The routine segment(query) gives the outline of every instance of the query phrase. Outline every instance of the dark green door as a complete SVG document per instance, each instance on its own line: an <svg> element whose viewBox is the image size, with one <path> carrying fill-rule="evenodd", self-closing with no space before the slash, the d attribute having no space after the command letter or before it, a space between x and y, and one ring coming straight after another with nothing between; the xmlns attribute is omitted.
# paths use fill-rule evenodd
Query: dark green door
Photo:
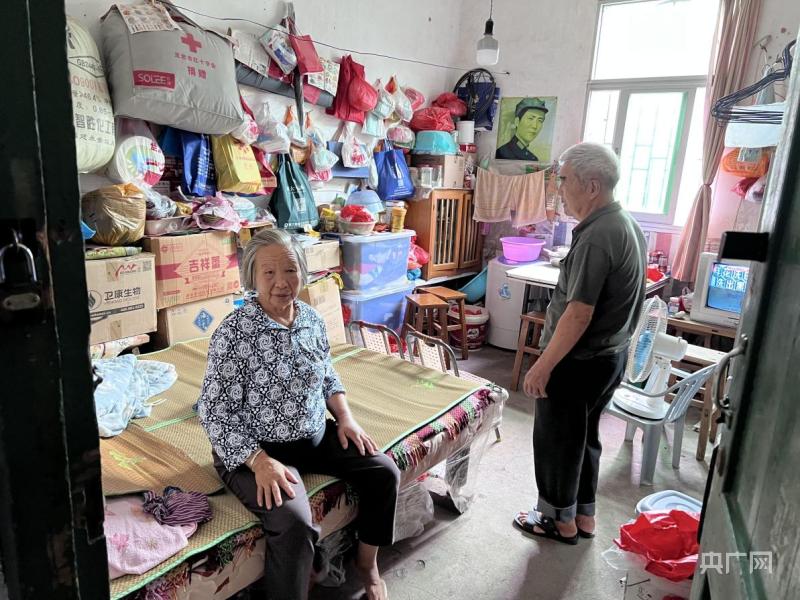
<svg viewBox="0 0 800 600"><path fill-rule="evenodd" d="M728 427L723 427L722 440L718 446L701 538L701 556L692 591L692 598L721 598L727 600L800 598L800 366L800 69L795 61L782 142L775 157L762 213L760 231L769 233L767 256L764 263L754 263L740 331L747 339L742 356L733 360Z"/></svg>
<svg viewBox="0 0 800 600"><path fill-rule="evenodd" d="M109 596L96 418L94 412L88 351L89 325L82 242L79 227L79 197L66 52L64 3L27 0L4 0L0 5L0 20L4 29L4 52L0 67L0 247L3 258L0 286L0 574L0 598L40 600L59 599L103 599ZM25 285L31 278L27 257L32 258L37 285Z"/></svg>

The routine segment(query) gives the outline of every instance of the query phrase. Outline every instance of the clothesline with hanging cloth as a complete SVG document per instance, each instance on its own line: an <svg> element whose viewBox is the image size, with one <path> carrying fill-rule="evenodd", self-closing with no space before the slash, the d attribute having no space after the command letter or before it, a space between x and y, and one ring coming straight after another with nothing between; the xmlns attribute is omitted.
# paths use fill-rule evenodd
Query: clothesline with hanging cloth
<svg viewBox="0 0 800 600"><path fill-rule="evenodd" d="M478 167L474 196L474 221L492 223L510 221L515 228L545 221L548 217L546 194L546 173L550 167L535 172L522 175L504 175Z"/></svg>

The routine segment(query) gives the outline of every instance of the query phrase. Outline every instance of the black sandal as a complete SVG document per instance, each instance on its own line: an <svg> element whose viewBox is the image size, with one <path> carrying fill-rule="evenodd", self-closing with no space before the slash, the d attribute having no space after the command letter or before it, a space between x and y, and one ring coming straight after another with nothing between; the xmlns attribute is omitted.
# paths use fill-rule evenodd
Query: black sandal
<svg viewBox="0 0 800 600"><path fill-rule="evenodd" d="M584 530L580 528L578 528L578 536L585 539L590 539L595 537L595 533L589 532Z"/></svg>
<svg viewBox="0 0 800 600"><path fill-rule="evenodd" d="M570 537L564 536L559 532L555 522L552 518L543 516L539 517L535 511L530 511L527 517L524 521L520 519L520 515L516 515L512 523L524 533L531 536L542 537L555 540L570 545L575 545L578 543L579 535L578 533ZM541 532L535 530L535 527L541 528Z"/></svg>

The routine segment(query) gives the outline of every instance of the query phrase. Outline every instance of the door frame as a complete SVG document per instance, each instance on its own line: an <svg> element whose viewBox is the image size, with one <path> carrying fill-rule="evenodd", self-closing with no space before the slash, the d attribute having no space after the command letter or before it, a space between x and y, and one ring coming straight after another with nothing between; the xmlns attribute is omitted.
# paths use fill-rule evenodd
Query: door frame
<svg viewBox="0 0 800 600"><path fill-rule="evenodd" d="M709 598L762 598L764 594L757 579L749 576L753 572L750 553L732 557L725 556L722 575L712 569L702 569L705 559L713 567L710 554L725 554L747 544L749 540L742 539L742 532L747 532L747 524L743 522L732 496L740 456L746 451L742 444L749 415L757 408L780 399L771 396L759 395L754 388L757 363L764 347L766 325L772 305L771 298L780 264L779 254L789 232L790 221L786 216L794 203L800 204L800 69L795 65L787 96L787 111L784 116L785 131L773 161L758 230L769 234L766 262L751 264L748 290L740 323L738 344L742 344L742 335L746 339L745 354L733 360L739 361L737 372L727 392L731 399L730 420L722 429L721 440L714 452L707 503L704 507L699 567L694 579L691 596L695 600ZM758 494L753 503L759 504L758 497L771 492L753 481ZM711 536L704 535L710 530Z"/></svg>
<svg viewBox="0 0 800 600"><path fill-rule="evenodd" d="M79 225L80 200L66 46L66 21L63 3L28 0L6 0L0 13L7 30L7 61L0 61L0 75L7 84L0 98L0 114L6 115L0 133L0 179L9 187L0 205L0 246L11 242L12 230L21 233L21 242L32 250L40 286L41 306L37 309L11 314L0 310L0 381L4 382L0 399L0 557L7 596L12 599L69 598L109 598L106 549L103 534L103 501L100 479L99 443L92 393L91 363L89 357L89 324L82 238ZM18 276L19 266L8 261L6 271Z"/></svg>

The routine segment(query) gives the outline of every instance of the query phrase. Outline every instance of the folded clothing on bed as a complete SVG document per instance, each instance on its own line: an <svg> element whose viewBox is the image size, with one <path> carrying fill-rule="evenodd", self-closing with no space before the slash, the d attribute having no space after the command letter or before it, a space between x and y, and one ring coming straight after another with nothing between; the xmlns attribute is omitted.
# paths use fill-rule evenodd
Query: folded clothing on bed
<svg viewBox="0 0 800 600"><path fill-rule="evenodd" d="M127 574L141 575L177 553L188 545L188 539L197 529L197 523L177 526L159 524L154 517L143 510L141 496L126 496L108 500L106 505L104 527L106 539L110 578L115 579Z"/></svg>
<svg viewBox="0 0 800 600"><path fill-rule="evenodd" d="M154 491L145 491L143 508L148 513L152 515L159 523L167 525L181 525L203 523L209 521L213 516L209 501L206 495L198 492L184 492L179 488L171 486L165 489L162 496L157 495Z"/></svg>

